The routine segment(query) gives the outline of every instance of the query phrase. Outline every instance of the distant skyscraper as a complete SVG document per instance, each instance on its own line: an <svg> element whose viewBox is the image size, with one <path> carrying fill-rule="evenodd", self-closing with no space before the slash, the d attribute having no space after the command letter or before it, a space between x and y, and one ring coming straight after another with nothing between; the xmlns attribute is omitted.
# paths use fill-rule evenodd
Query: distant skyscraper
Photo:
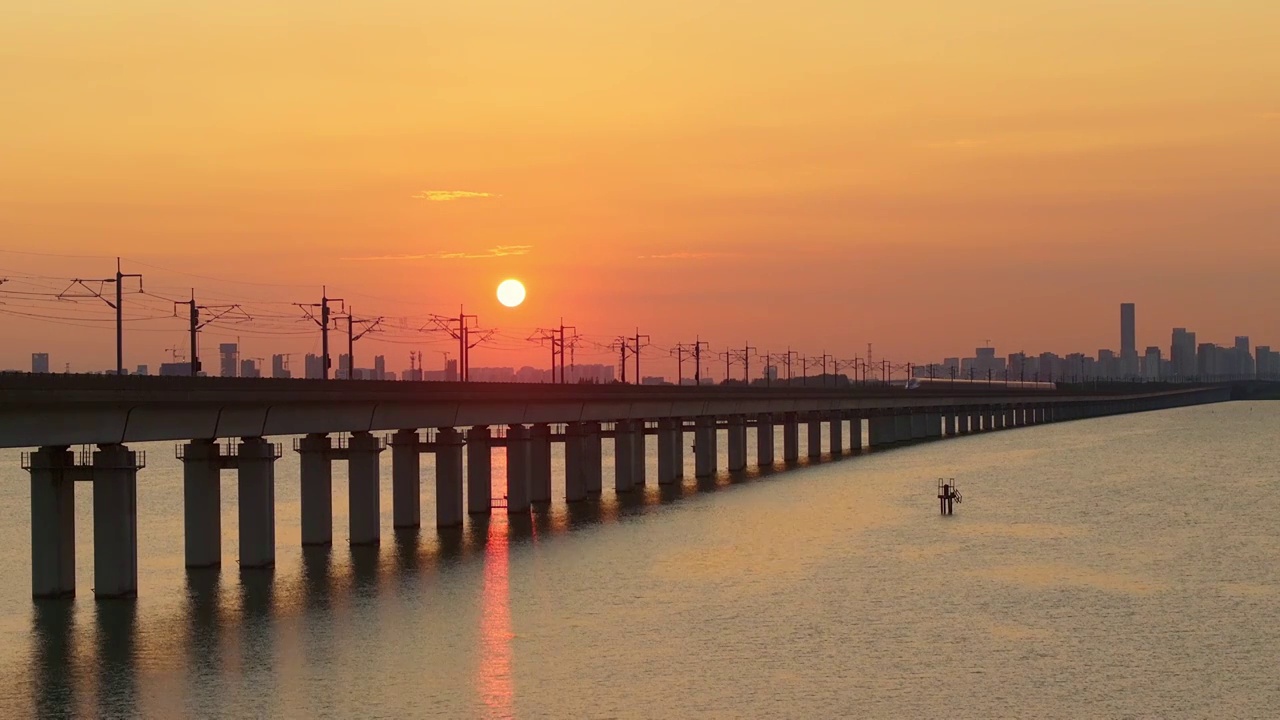
<svg viewBox="0 0 1280 720"><path fill-rule="evenodd" d="M239 359L238 344L234 343L223 343L219 345L220 361L220 375L223 377L237 377L239 368Z"/></svg>
<svg viewBox="0 0 1280 720"><path fill-rule="evenodd" d="M49 373L49 357L48 353L32 353L31 373Z"/></svg>
<svg viewBox="0 0 1280 720"><path fill-rule="evenodd" d="M276 354L272 356L272 378L287 378L291 377L291 373L286 367L287 362L286 360L287 356L280 354Z"/></svg>
<svg viewBox="0 0 1280 720"><path fill-rule="evenodd" d="M242 359L239 366L240 372L238 376L248 378L255 378L260 377L260 371L256 361L252 359Z"/></svg>
<svg viewBox="0 0 1280 720"><path fill-rule="evenodd" d="M1234 345L1235 361L1232 373L1242 379L1247 378L1252 378L1254 374L1254 364L1251 347L1250 338L1247 336L1236 336Z"/></svg>
<svg viewBox="0 0 1280 720"><path fill-rule="evenodd" d="M1128 379L1139 376L1139 359L1136 347L1135 305L1131 303L1122 303L1121 308L1121 350L1119 362L1119 376Z"/></svg>
<svg viewBox="0 0 1280 720"><path fill-rule="evenodd" d="M1121 356L1137 355L1136 344L1135 305L1131 303L1124 303L1120 305L1121 311Z"/></svg>
<svg viewBox="0 0 1280 720"><path fill-rule="evenodd" d="M313 354L307 354L305 357L305 378L310 379L320 379L324 377L324 362L321 356Z"/></svg>
<svg viewBox="0 0 1280 720"><path fill-rule="evenodd" d="M1187 380L1194 378L1198 373L1196 333L1188 331L1184 328L1173 328L1170 357L1174 379Z"/></svg>
<svg viewBox="0 0 1280 720"><path fill-rule="evenodd" d="M1152 380L1160 379L1161 375L1162 357L1161 349L1157 346L1151 346L1146 348L1143 360L1142 375L1145 379Z"/></svg>
<svg viewBox="0 0 1280 720"><path fill-rule="evenodd" d="M374 373L372 379L379 380L383 380L387 379L386 370L385 356L379 355L374 357Z"/></svg>

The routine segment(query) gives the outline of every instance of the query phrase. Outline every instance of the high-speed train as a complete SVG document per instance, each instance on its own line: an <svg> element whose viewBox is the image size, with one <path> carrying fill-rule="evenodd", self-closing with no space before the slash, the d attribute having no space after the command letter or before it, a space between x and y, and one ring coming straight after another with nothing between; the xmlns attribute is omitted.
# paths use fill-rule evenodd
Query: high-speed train
<svg viewBox="0 0 1280 720"><path fill-rule="evenodd" d="M943 389L949 387L955 388L1002 387L1024 389L1054 390L1058 386L1053 382L1010 380L1006 381L1002 378L982 379L918 378L891 380L889 386L904 388L909 390L922 388Z"/></svg>

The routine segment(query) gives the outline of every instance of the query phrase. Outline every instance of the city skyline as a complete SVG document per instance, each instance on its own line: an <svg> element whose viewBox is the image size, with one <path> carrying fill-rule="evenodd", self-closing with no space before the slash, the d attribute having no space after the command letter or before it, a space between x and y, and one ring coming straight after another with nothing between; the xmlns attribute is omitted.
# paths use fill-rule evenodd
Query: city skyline
<svg viewBox="0 0 1280 720"><path fill-rule="evenodd" d="M707 381L762 380L771 368L787 369L783 377L858 376L858 360L863 361L862 378L928 377L1030 379L1170 379L1247 376L1276 373L1267 354L1272 346L1259 343L1256 364L1249 336L1234 335L1234 347L1222 347L1213 342L1197 343L1196 333L1173 327L1168 346L1148 345L1142 354L1138 354L1136 302L1120 303L1119 352L1106 346L1094 351L1077 348L1068 352L1016 350L1000 356L990 338L975 350L975 357L944 356L942 361L894 358L874 354L872 346L864 353L810 355L790 348L781 354L748 345L720 350L707 344L700 374ZM448 319L432 315L430 331L425 325L409 337L399 334L389 342L409 346L407 369L388 362L386 352L377 352L379 336L370 334L386 321L404 331L412 327L405 318L372 317L358 318L342 299L329 298L333 305L330 323L330 377L352 378L349 355L340 349L354 344L343 340L343 321L364 324L357 340L371 339L375 348L370 355L359 354L355 371L356 379L451 380L458 379L458 353L435 349L443 358L439 370L424 361L421 347L446 343L460 351L458 334L449 330ZM315 353L276 353L271 339L257 339L255 346L268 348L265 356L253 356L254 349L242 351L238 335L235 343L217 342L218 372L212 372L202 348L200 374L234 377L324 378L322 356ZM556 382L556 370L529 361L531 348L510 347L515 337L476 327L477 340L468 346L468 380L505 382ZM570 381L627 382L627 369L635 360L635 344L626 336L616 336L611 345L602 344L602 337L583 333L575 327L570 334L568 367L576 368ZM670 348L652 344L646 334L641 354L648 372L631 376L629 382L691 382L694 371L684 342ZM193 288L191 301L164 300L207 313L187 319L205 331L216 320L229 315L236 327L255 320L240 304L212 306L197 305ZM177 375L191 374L190 363L175 345L168 348L171 362L124 364L127 373ZM102 312L93 300L105 300L101 285L94 291L92 281L69 279L69 289L55 295L54 301L85 300ZM556 347L555 331L543 329L524 339L545 356L547 347ZM44 350L31 353L31 372L50 372L50 354ZM470 362L472 352L482 356L504 355L525 358L516 362L479 364ZM303 313L293 319L317 322L316 304L294 303ZM29 320L68 324L75 318L42 318L36 313L22 313ZM18 281L32 287L57 279L20 276ZM87 372L115 372L71 367L68 361L60 371ZM39 293L19 291L22 300L39 300ZM611 355L618 358L615 365L591 360ZM1231 359L1214 357L1216 350L1232 351ZM749 374L744 358L752 358L757 372ZM141 284L136 292L122 292L145 297ZM296 354L304 357L301 366L292 360ZM870 371L865 365L869 353L873 356ZM576 362L580 350L585 361ZM155 316L138 320L163 320Z"/></svg>

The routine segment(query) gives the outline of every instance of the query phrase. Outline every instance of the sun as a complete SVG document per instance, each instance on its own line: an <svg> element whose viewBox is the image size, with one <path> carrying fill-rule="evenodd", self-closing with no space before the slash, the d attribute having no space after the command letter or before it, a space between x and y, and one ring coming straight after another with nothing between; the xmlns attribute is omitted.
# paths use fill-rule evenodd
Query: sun
<svg viewBox="0 0 1280 720"><path fill-rule="evenodd" d="M523 284L519 280L513 279L507 279L500 283L497 289L497 298L502 305L513 308L522 304L526 297L526 290Z"/></svg>

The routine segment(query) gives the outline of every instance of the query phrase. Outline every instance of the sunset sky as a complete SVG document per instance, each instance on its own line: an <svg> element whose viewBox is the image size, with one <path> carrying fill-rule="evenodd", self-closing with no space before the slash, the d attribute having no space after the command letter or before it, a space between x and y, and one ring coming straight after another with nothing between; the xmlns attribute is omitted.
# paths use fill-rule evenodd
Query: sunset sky
<svg viewBox="0 0 1280 720"><path fill-rule="evenodd" d="M240 335L245 358L318 351L320 338L289 303L318 301L323 284L363 315L405 318L400 333L361 340L361 355L386 354L396 370L407 365L407 328L432 313L471 312L503 339L473 352L472 365L545 364L547 352L522 339L562 318L598 343L640 327L660 348L691 341L852 357L874 342L877 356L915 362L970 353L989 338L1001 353L1118 349L1119 302L1138 303L1138 346L1168 346L1171 326L1187 326L1224 345L1237 333L1280 347L1280 3L1269 0L1010 0L865 2L861 0L588 2L584 0L348 3L64 0L7 7L0 34L0 278L10 278L0 291L0 367L27 368L31 351L49 351L55 368L100 369L115 365L111 310L97 300L53 304L39 295L71 278L108 278L118 254L154 295L133 301L125 364L158 364L186 342L184 321L161 316L193 289L203 303L243 302L258 324L211 326L201 342L208 366L217 343ZM498 306L493 289L506 276L524 280L530 299L514 311ZM449 341L422 335L428 368L440 366ZM584 345L578 362L609 362L613 356ZM645 367L674 375L674 361Z"/></svg>

